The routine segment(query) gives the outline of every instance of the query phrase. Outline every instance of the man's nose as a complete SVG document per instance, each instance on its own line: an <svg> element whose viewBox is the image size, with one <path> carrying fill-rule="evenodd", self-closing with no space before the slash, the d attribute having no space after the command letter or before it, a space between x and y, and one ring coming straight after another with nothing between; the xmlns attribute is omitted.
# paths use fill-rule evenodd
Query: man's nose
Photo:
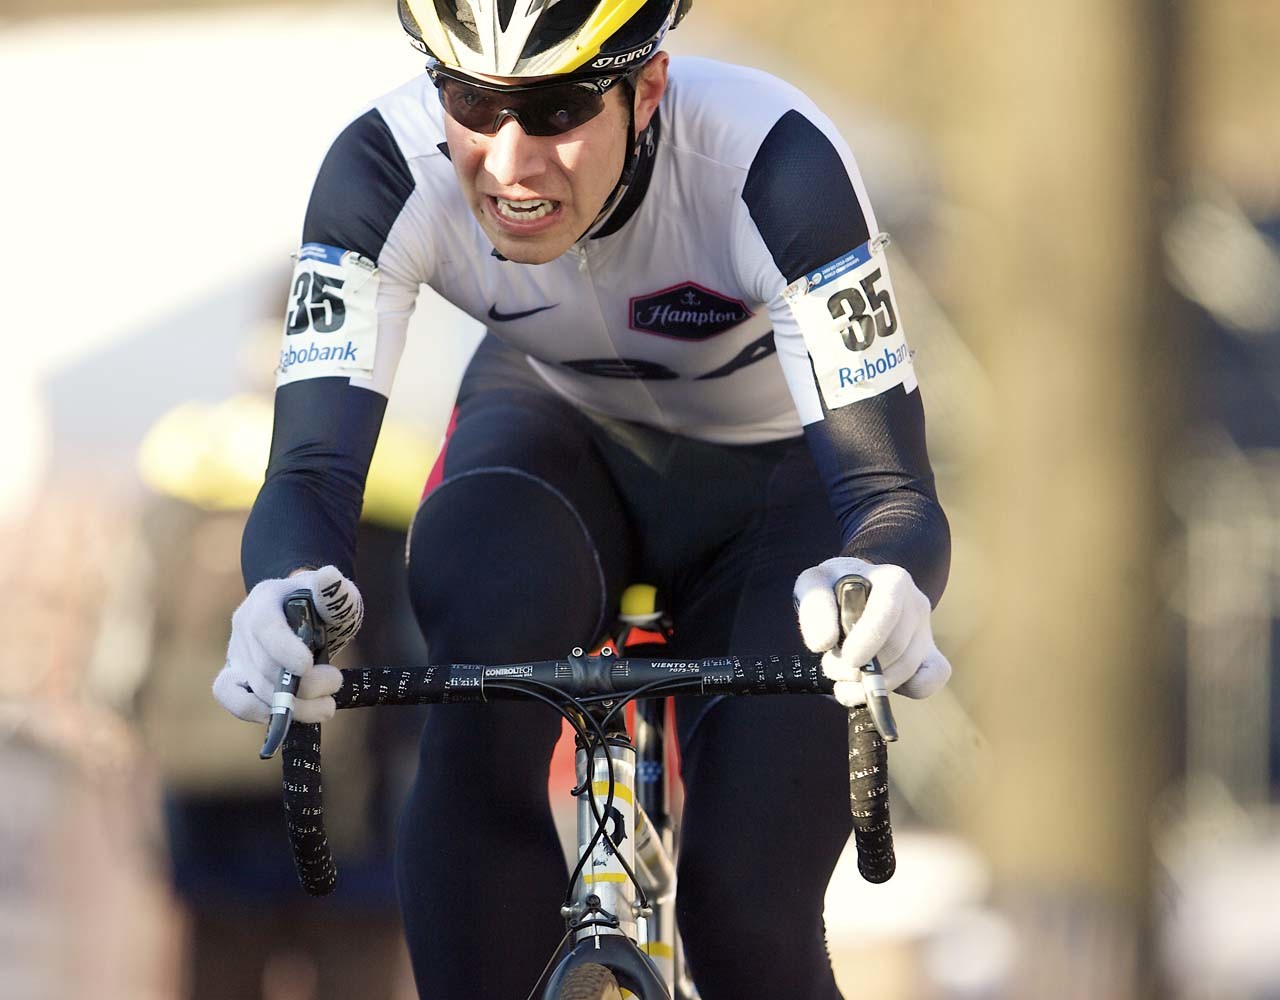
<svg viewBox="0 0 1280 1000"><path fill-rule="evenodd" d="M515 117L507 117L501 123L496 134L491 138L485 160L486 171L502 186L514 186L540 174L545 167L540 145L536 138L528 136Z"/></svg>

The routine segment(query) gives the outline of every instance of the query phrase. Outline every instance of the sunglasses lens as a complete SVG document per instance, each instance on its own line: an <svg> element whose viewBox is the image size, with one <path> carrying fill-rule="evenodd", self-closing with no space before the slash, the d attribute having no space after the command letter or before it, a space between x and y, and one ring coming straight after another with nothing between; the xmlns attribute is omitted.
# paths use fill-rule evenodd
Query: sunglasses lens
<svg viewBox="0 0 1280 1000"><path fill-rule="evenodd" d="M445 111L457 122L472 131L492 133L498 116L506 104L501 93L483 88L471 86L456 80L442 78L438 83L440 98Z"/></svg>
<svg viewBox="0 0 1280 1000"><path fill-rule="evenodd" d="M532 136L558 135L580 126L598 115L604 108L604 96L587 88L573 84L520 91L504 92L473 85L450 78L441 77L437 80L441 102L449 116L469 130L491 135L497 131L502 113L508 112L514 116L526 133Z"/></svg>
<svg viewBox="0 0 1280 1000"><path fill-rule="evenodd" d="M562 88L551 88L539 95L536 91L529 94L527 110L521 112L522 123L530 135L558 135L576 128L597 116L604 108L604 96L580 87L568 85Z"/></svg>

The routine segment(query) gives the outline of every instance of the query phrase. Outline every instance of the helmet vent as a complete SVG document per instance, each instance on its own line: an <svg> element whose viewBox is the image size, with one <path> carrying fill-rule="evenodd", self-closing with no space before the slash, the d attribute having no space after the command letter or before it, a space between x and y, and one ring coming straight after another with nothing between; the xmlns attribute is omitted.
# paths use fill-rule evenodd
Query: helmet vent
<svg viewBox="0 0 1280 1000"><path fill-rule="evenodd" d="M517 0L498 0L497 6L498 10L500 30L504 32L508 30Z"/></svg>
<svg viewBox="0 0 1280 1000"><path fill-rule="evenodd" d="M406 0L398 0L398 10L402 25L409 34L415 39L421 41L422 34L420 26L409 7Z"/></svg>
<svg viewBox="0 0 1280 1000"><path fill-rule="evenodd" d="M547 5L540 16L523 49L522 58L531 58L560 44L581 29L598 5L598 0L560 0Z"/></svg>
<svg viewBox="0 0 1280 1000"><path fill-rule="evenodd" d="M435 0L435 8L442 23L451 34L475 51L479 51L480 43L477 27L477 20L469 0Z"/></svg>

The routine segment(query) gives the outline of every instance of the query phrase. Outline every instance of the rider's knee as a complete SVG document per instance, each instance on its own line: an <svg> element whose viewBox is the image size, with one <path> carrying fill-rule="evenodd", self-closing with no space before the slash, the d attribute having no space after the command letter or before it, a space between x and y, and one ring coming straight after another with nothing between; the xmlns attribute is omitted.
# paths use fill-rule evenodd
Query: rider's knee
<svg viewBox="0 0 1280 1000"><path fill-rule="evenodd" d="M601 549L582 514L552 483L517 468L476 468L445 481L423 501L413 523L407 548L408 585L412 607L431 649L433 659L493 663L564 655L572 645L589 643L606 623L608 587Z"/></svg>

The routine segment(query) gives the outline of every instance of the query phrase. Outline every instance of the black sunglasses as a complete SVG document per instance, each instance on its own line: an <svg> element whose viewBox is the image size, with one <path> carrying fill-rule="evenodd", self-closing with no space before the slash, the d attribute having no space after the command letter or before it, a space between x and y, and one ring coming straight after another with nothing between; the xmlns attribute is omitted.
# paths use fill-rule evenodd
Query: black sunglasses
<svg viewBox="0 0 1280 1000"><path fill-rule="evenodd" d="M437 89L441 103L448 115L465 128L486 135L495 135L505 119L513 117L528 136L551 136L563 134L590 121L603 111L607 92L631 74L567 81L552 79L529 84L506 85L477 81L434 62L427 66L427 72Z"/></svg>

